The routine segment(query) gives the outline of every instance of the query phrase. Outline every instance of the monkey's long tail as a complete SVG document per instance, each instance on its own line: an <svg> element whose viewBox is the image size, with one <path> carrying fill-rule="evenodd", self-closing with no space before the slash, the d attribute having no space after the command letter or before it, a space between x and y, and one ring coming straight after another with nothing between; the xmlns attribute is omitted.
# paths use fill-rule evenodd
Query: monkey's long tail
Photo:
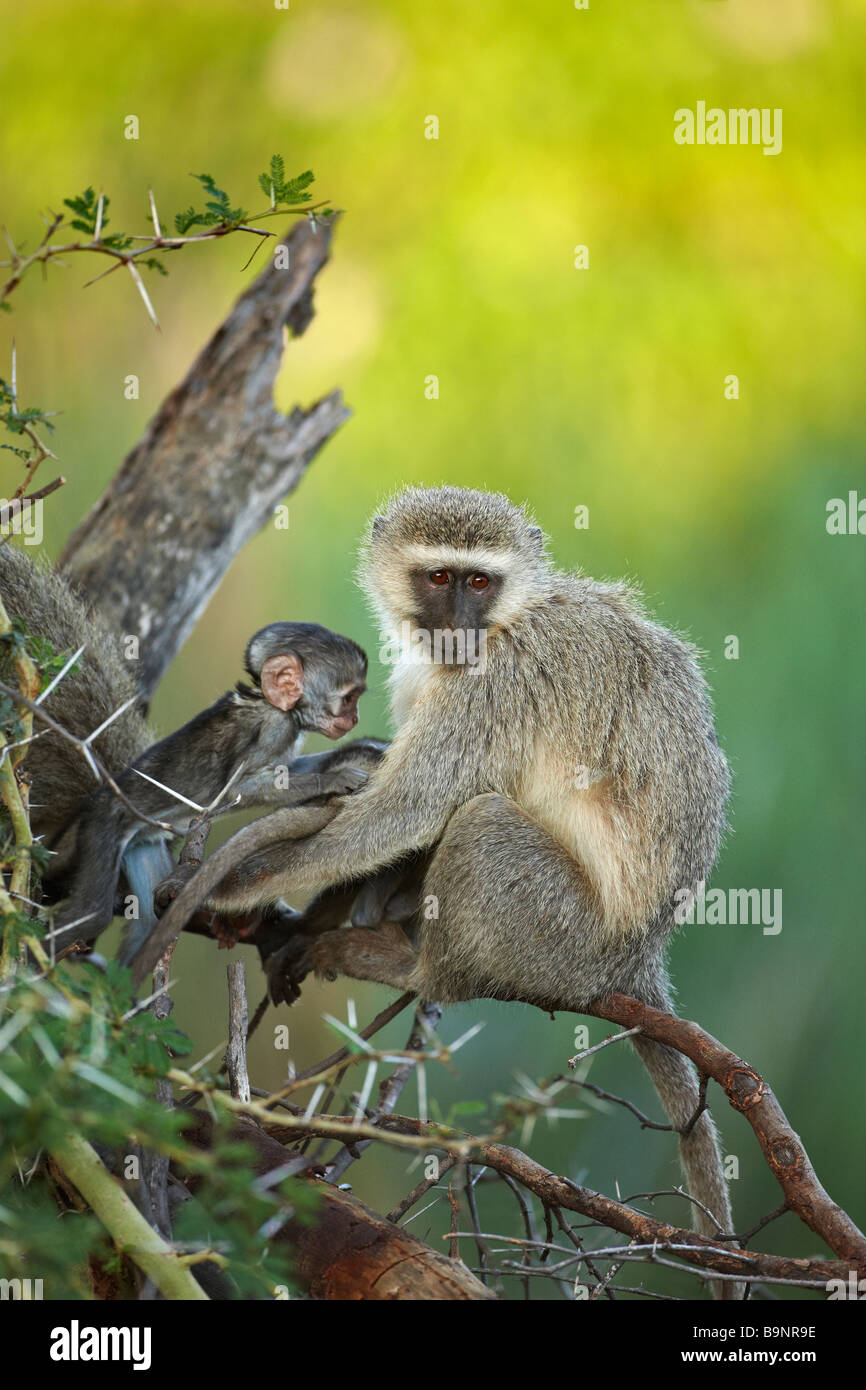
<svg viewBox="0 0 866 1390"><path fill-rule="evenodd" d="M734 1228L727 1182L724 1175L716 1127L709 1112L704 1110L687 1136L680 1136L680 1156L689 1194L703 1205L693 1206L695 1230L710 1238L719 1236L719 1229L729 1235ZM646 1068L672 1125L679 1130L685 1127L696 1113L700 1098L697 1074L690 1060L674 1049L637 1035L633 1039L634 1046ZM745 1286L738 1281L719 1280L712 1283L713 1297L726 1300L743 1299ZM646 1003L665 1011L672 1011L672 1000L665 990L642 990L638 996ZM712 1219L703 1208L712 1213Z"/></svg>

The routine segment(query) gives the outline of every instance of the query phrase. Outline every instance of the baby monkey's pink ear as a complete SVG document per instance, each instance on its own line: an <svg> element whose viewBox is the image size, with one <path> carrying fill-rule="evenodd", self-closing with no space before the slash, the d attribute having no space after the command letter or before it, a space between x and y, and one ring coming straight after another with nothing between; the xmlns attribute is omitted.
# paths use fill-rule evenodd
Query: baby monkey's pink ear
<svg viewBox="0 0 866 1390"><path fill-rule="evenodd" d="M267 701L277 708L286 711L295 707L303 695L303 670L301 661L294 653L289 652L269 657L263 664L260 676L261 690Z"/></svg>

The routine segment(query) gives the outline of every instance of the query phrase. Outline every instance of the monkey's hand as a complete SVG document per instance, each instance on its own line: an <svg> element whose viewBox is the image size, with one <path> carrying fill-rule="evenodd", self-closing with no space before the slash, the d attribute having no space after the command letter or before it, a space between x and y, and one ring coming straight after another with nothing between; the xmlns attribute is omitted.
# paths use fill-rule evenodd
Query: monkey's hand
<svg viewBox="0 0 866 1390"><path fill-rule="evenodd" d="M174 867L173 872L160 882L154 890L154 908L157 916L162 916L186 885L192 878L201 866L200 864L179 862Z"/></svg>
<svg viewBox="0 0 866 1390"><path fill-rule="evenodd" d="M273 1004L285 1003L291 1005L299 998L301 984L312 968L309 952L310 941L299 933L291 935L278 949L266 953L266 949L260 949L261 962L268 982L268 991Z"/></svg>
<svg viewBox="0 0 866 1390"><path fill-rule="evenodd" d="M365 786L369 778L369 771L355 765L346 765L329 771L321 775L321 794L329 796L349 795L358 791Z"/></svg>

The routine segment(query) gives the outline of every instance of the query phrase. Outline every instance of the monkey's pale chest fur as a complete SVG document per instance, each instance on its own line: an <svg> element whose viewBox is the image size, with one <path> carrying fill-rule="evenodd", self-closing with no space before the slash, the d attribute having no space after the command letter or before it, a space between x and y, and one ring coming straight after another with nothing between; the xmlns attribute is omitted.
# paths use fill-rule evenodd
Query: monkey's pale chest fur
<svg viewBox="0 0 866 1390"><path fill-rule="evenodd" d="M635 839L631 815L615 805L607 779L594 780L592 771L576 765L564 775L562 751L541 739L522 770L512 795L518 805L557 840L578 862L600 898L605 923L614 934L630 931L645 921L647 905L647 883L635 861Z"/></svg>
<svg viewBox="0 0 866 1390"><path fill-rule="evenodd" d="M630 815L614 804L609 781L595 779L592 770L563 762L562 750L542 738L511 779L499 789L556 839L580 865L598 895L606 923L613 934L627 932L645 922L647 905L647 881L635 859L635 837ZM435 663L408 655L395 664L390 677L392 713L398 726L404 723L442 673Z"/></svg>
<svg viewBox="0 0 866 1390"><path fill-rule="evenodd" d="M438 674L437 666L432 662L413 652L402 653L392 669L389 679L391 709L395 723L399 727L407 720L413 708Z"/></svg>

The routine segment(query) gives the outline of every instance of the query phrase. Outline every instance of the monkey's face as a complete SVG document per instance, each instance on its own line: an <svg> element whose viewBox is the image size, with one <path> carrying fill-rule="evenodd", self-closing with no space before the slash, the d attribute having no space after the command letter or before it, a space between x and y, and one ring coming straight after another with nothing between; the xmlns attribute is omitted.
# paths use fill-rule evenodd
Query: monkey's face
<svg viewBox="0 0 866 1390"><path fill-rule="evenodd" d="M542 533L521 510L502 495L452 487L407 489L392 499L384 512L373 519L362 551L359 578L386 629L399 631L404 623L432 632L475 635L519 618L531 596L544 588L548 567Z"/></svg>
<svg viewBox="0 0 866 1390"><path fill-rule="evenodd" d="M275 708L290 714L298 731L321 733L330 739L339 739L358 723L358 702L366 687L367 658L362 648L352 641L315 623L273 623L257 633L248 645L246 657L247 669L265 700Z"/></svg>
<svg viewBox="0 0 866 1390"><path fill-rule="evenodd" d="M336 669L324 664L317 669L308 664L305 673L307 677L303 694L296 708L301 729L310 732L317 732L332 740L339 739L353 729L358 721L358 706L360 698L366 689L365 668L358 663L356 669Z"/></svg>
<svg viewBox="0 0 866 1390"><path fill-rule="evenodd" d="M503 583L502 574L487 568L443 566L414 569L411 573L411 584L414 603L413 622L430 632L455 632L474 638L487 628Z"/></svg>
<svg viewBox="0 0 866 1390"><path fill-rule="evenodd" d="M314 712L313 728L330 739L338 739L353 729L358 721L358 701L366 686L362 684L345 687L332 693L332 699L320 709Z"/></svg>

